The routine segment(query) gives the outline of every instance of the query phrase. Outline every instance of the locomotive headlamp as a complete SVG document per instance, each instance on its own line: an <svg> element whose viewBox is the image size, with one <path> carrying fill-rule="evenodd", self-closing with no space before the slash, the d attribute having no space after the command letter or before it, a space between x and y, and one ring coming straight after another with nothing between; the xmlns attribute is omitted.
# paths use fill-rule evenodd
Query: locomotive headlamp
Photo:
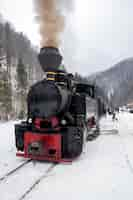
<svg viewBox="0 0 133 200"><path fill-rule="evenodd" d="M67 122L64 118L61 122L62 125L66 125L67 123Z"/></svg>

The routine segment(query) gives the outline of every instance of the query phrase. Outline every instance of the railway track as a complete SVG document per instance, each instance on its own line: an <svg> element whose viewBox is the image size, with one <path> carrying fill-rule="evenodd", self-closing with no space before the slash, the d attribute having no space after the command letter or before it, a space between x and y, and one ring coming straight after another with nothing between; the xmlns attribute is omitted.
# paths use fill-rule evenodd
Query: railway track
<svg viewBox="0 0 133 200"><path fill-rule="evenodd" d="M120 132L116 129L104 129L106 130L102 129L104 130L100 130L100 135L114 135L119 133Z"/></svg>
<svg viewBox="0 0 133 200"><path fill-rule="evenodd" d="M18 200L24 200L28 195L28 194L32 192L36 186L40 184L41 181L48 177L49 174L57 164L52 164L44 173L44 174L37 179L24 193Z"/></svg>
<svg viewBox="0 0 133 200"><path fill-rule="evenodd" d="M2 200L7 200L5 199L14 200L23 200L33 191L36 186L40 184L41 180L42 181L49 176L49 174L57 164L44 163L40 162L35 163L31 160L27 160L27 161L23 163L14 169L10 171L0 178L0 186L1 196Z"/></svg>
<svg viewBox="0 0 133 200"><path fill-rule="evenodd" d="M24 162L15 168L8 172L4 175L1 177L0 178L0 183L11 176L17 172L29 163L32 161L30 160L28 160Z"/></svg>

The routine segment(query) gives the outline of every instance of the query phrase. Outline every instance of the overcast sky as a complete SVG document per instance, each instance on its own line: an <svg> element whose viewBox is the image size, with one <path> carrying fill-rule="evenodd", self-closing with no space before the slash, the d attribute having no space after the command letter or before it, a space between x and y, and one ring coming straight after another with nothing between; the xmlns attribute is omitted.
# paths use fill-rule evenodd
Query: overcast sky
<svg viewBox="0 0 133 200"><path fill-rule="evenodd" d="M74 61L77 66L73 66L71 71L76 71L81 72L85 74L91 73L105 69L116 63L122 59L133 56L133 0L75 0L75 11L73 11L71 18L67 16L67 21L69 25L65 35L69 34L69 39L68 46L71 46L73 50ZM35 14L33 9L32 0L0 0L0 11L14 26L17 30L25 32L30 39L34 44L39 45L39 37L37 25L34 18ZM70 32L70 26L71 28L71 35Z"/></svg>

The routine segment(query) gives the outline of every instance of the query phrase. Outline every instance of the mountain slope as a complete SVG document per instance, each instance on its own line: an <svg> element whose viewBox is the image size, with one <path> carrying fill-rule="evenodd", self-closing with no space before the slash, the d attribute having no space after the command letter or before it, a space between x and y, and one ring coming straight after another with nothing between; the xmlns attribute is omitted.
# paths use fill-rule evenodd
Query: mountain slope
<svg viewBox="0 0 133 200"><path fill-rule="evenodd" d="M110 101L115 106L123 105L129 102L133 101L133 58L129 58L125 60L120 62L108 70L107 70L96 75L91 78L94 81L102 88L104 89L105 93Z"/></svg>

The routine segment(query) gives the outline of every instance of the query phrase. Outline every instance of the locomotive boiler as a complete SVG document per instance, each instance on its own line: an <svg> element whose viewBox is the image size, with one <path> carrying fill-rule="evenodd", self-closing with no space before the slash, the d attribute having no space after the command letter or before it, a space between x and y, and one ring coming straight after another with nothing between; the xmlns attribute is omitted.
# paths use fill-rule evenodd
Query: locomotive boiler
<svg viewBox="0 0 133 200"><path fill-rule="evenodd" d="M68 74L65 70L62 65L62 56L57 48L50 47L42 48L38 57L40 62L41 67L46 74L46 78L37 83L30 88L27 99L27 120L15 125L15 136L16 140L17 156L39 160L43 160L55 162L70 160L74 159L82 153L84 143L87 137L86 126L86 118L87 112L86 105L86 97L95 98L95 87L92 85L80 83L76 82L72 74Z"/></svg>

